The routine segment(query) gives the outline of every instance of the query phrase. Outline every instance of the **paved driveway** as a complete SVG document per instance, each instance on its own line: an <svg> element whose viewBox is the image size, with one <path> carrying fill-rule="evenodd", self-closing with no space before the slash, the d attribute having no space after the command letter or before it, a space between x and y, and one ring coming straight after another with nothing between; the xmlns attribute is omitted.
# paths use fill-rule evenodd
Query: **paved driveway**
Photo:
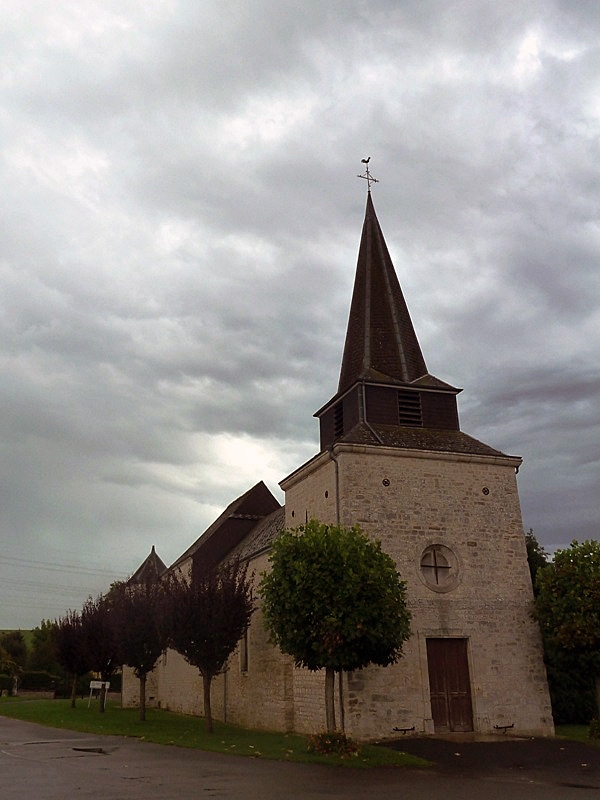
<svg viewBox="0 0 600 800"><path fill-rule="evenodd" d="M0 799L6 800L174 800L223 798L227 800L306 800L382 798L386 800L510 800L579 800L600 795L599 773L586 773L585 782L578 772L551 773L548 778L539 770L473 769L441 766L427 770L380 769L362 770L281 763L160 746L118 737L101 737L48 728L0 717ZM594 755L599 751L586 747L584 751Z"/></svg>

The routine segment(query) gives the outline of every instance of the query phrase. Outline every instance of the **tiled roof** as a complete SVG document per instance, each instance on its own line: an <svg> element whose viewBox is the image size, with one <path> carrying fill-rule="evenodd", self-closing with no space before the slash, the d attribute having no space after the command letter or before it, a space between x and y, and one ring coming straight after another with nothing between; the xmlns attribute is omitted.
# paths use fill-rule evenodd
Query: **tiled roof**
<svg viewBox="0 0 600 800"><path fill-rule="evenodd" d="M260 521L280 508L280 504L261 480L248 491L233 501L194 543L171 565L171 570L190 558L199 558L203 566L208 567L220 562L250 534Z"/></svg>
<svg viewBox="0 0 600 800"><path fill-rule="evenodd" d="M154 545L152 546L151 552L129 579L128 583L140 584L151 581L157 580L168 568L156 553Z"/></svg>
<svg viewBox="0 0 600 800"><path fill-rule="evenodd" d="M359 380L382 379L393 382L410 383L429 375L402 291L375 212L370 193L368 193L354 286L338 389L339 394Z"/></svg>
<svg viewBox="0 0 600 800"><path fill-rule="evenodd" d="M414 427L391 426L359 424L337 441L354 444L364 444L407 449L502 457L506 455L459 430L443 430Z"/></svg>
<svg viewBox="0 0 600 800"><path fill-rule="evenodd" d="M272 543L285 527L285 508L281 507L259 522L245 539L230 554L243 560L252 558L264 550L269 548Z"/></svg>

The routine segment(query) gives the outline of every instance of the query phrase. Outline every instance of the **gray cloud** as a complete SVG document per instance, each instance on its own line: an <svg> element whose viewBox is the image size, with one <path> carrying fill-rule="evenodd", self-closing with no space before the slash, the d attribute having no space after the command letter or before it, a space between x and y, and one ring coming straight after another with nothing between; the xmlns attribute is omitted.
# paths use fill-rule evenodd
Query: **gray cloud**
<svg viewBox="0 0 600 800"><path fill-rule="evenodd" d="M166 561L175 559L228 502L261 477L277 492L277 482L316 451L319 439L313 414L336 390L364 205L364 182L356 180L361 158L371 154L377 209L431 372L465 389L460 398L462 429L498 448L524 456L519 482L525 522L548 548L597 535L598 409L600 110L598 99L600 16L594 3L512 2L338 2L168 3L12 0L6 4L0 42L0 204L0 445L2 452L0 627L29 626L62 613L136 568L153 543Z"/></svg>

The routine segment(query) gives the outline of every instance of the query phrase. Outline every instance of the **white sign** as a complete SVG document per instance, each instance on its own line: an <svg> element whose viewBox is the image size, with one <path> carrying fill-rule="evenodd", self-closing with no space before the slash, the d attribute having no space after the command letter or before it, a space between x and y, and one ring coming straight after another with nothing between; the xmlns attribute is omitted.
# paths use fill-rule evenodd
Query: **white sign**
<svg viewBox="0 0 600 800"><path fill-rule="evenodd" d="M104 688L107 692L110 687L110 682L108 681L90 680L90 694L88 702L88 709L90 706L92 697L95 690L102 691Z"/></svg>

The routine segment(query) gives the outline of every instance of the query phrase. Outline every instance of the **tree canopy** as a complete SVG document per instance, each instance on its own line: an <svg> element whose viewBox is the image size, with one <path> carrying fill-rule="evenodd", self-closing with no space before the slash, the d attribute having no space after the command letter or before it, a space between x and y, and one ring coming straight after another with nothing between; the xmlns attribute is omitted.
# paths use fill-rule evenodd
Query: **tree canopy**
<svg viewBox="0 0 600 800"><path fill-rule="evenodd" d="M115 630L115 624L113 596L109 593L95 598L88 598L83 607L81 614L81 624L83 629L84 649L89 660L89 669L99 673L103 681L109 681L121 664L118 642ZM102 713L105 709L106 693L104 689L100 694L99 708Z"/></svg>
<svg viewBox="0 0 600 800"><path fill-rule="evenodd" d="M600 542L588 540L580 543L574 540L569 548L556 551L553 561L537 571L536 585L535 616L539 621L547 652L559 651L576 656L595 677L598 708L600 712Z"/></svg>
<svg viewBox="0 0 600 800"><path fill-rule="evenodd" d="M56 652L56 644L55 637L56 623L49 620L42 620L39 626L35 627L32 632L32 641L28 661L29 668L33 670L43 670L56 675L60 670L60 666L57 659Z"/></svg>
<svg viewBox="0 0 600 800"><path fill-rule="evenodd" d="M394 560L381 549L380 543L369 539L358 527L348 528L323 524L312 520L298 530L286 530L274 541L270 561L271 569L262 576L259 593L262 598L264 619L272 641L285 653L291 655L297 665L313 670L326 669L326 713L328 730L335 727L333 711L333 673L364 668L371 663L386 666L400 659L403 644L410 634L410 614L406 607L405 584L401 581Z"/></svg>
<svg viewBox="0 0 600 800"><path fill-rule="evenodd" d="M66 615L58 620L55 624L54 631L55 649L57 660L66 672L72 676L71 697L71 705L74 709L76 703L77 679L91 669L91 664L86 643L86 637L82 621L81 614L75 611L69 611Z"/></svg>
<svg viewBox="0 0 600 800"><path fill-rule="evenodd" d="M22 669L26 666L28 655L27 647L23 633L19 630L12 630L0 634L0 646L10 658L17 668Z"/></svg>
<svg viewBox="0 0 600 800"><path fill-rule="evenodd" d="M235 560L207 570L194 568L189 582L183 578L173 581L169 591L170 597L168 622L170 643L189 663L197 668L202 676L206 727L208 733L213 731L210 692L212 679L224 669L230 656L247 629L254 609L251 582L247 575L247 566Z"/></svg>
<svg viewBox="0 0 600 800"><path fill-rule="evenodd" d="M113 587L111 596L114 634L117 640L119 653L123 664L131 667L140 683L140 720L144 722L146 715L146 675L153 670L157 660L167 645L167 632L165 619L166 603L165 587L158 579L141 583L124 583Z"/></svg>

